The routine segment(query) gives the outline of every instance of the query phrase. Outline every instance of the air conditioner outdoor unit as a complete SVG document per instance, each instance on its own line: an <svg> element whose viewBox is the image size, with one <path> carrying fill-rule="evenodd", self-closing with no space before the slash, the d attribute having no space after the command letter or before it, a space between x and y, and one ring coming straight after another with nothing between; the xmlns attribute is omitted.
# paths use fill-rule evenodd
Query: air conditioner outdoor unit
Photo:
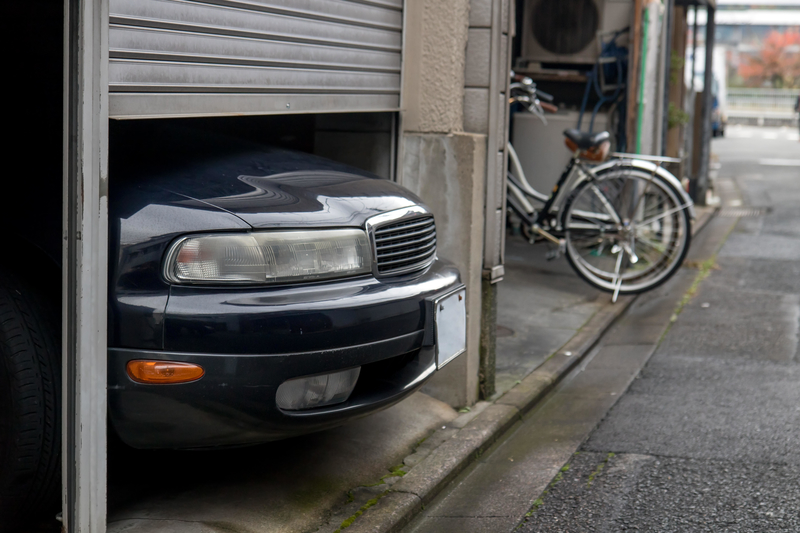
<svg viewBox="0 0 800 533"><path fill-rule="evenodd" d="M633 16L634 0L526 0L523 13L522 42L521 55L517 62L517 66L520 70L537 67L536 63L589 64L595 63L600 52L599 37L610 37L614 32L630 27Z"/></svg>

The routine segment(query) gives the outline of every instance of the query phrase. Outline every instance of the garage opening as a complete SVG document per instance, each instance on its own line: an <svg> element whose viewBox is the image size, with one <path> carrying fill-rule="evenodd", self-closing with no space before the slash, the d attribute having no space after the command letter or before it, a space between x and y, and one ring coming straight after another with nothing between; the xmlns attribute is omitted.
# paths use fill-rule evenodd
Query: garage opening
<svg viewBox="0 0 800 533"><path fill-rule="evenodd" d="M4 11L8 21L7 38L15 50L8 59L10 79L17 81L12 104L6 109L8 177L4 186L6 202L0 213L0 221L9 229L7 251L0 261L0 288L3 308L2 361L0 372L0 520L4 526L23 519L26 526L59 531L56 515L61 510L61 339L62 219L64 143L64 2L57 0L36 0L9 4ZM387 8L363 7L348 15L359 16L366 12L376 20L361 22L361 35L348 35L350 41L373 40L359 46L342 48L351 55L343 56L321 42L316 45L269 44L280 49L310 52L316 46L319 58L357 65L355 79L372 80L325 100L329 113L307 113L324 109L323 96L310 94L289 100L289 112L306 111L292 116L236 116L126 121L112 120L109 142L112 148L124 130L181 122L193 128L211 130L329 158L389 179L394 176L395 111L341 113L348 110L398 109L399 94L400 11L389 3ZM264 113L265 98L260 98L260 109L235 108L234 102L250 102L251 96L219 98L219 91L202 100L201 108L177 113L168 107L157 107L150 91L138 92L154 75L150 69L135 88L128 81L137 61L155 70L181 52L181 29L177 18L170 29L147 27L139 18L158 5L111 1L112 90L117 113L125 115L127 106L147 101L147 109L155 115L232 114L250 110ZM176 18L201 16L202 4L176 14ZM257 41L239 39L239 63L248 52L245 44L258 45ZM206 52L214 53L221 37L206 37ZM323 25L335 31L335 13ZM300 74L291 83L310 85ZM286 113L287 103L281 95L280 100L281 111ZM21 331L26 343L14 343ZM266 15L291 18L292 13L272 14ZM210 113L207 102L219 107ZM364 92L375 91L375 97L365 97ZM226 9L205 4L205 9Z"/></svg>
<svg viewBox="0 0 800 533"><path fill-rule="evenodd" d="M57 528L56 514L60 509L61 483L60 447L61 405L61 237L62 203L63 2L58 0L33 0L29 2L11 2L3 6L6 41L11 48L6 61L9 97L4 116L7 134L4 148L6 168L0 223L5 230L6 243L0 257L0 530L17 523L19 519L37 517L45 523Z"/></svg>
<svg viewBox="0 0 800 533"><path fill-rule="evenodd" d="M371 173L386 179L394 179L395 169L397 112L363 112L359 113L325 113L274 115L144 119L111 121L111 135L136 135L133 131L139 131L141 135L146 135L145 131L176 127L192 130L205 131L246 140L265 145L269 145L312 154L339 162Z"/></svg>
<svg viewBox="0 0 800 533"><path fill-rule="evenodd" d="M108 157L108 197L112 203L121 197L115 178L127 140L170 127L210 132L321 156L393 181L395 175L402 41L402 1L325 2L303 12L290 2L275 1L267 7L245 2L145 1L109 0L108 43L101 36L82 49L71 50L70 60L87 51L110 62L101 61L94 83L108 75L108 108L97 114L96 104L89 105L88 124L101 116L95 149L101 175ZM63 221L64 199L90 195L106 200L105 180L93 182L102 192L64 188L64 161L80 174L81 162L64 156L64 11L90 27L104 16L104 1L83 5L101 10L84 21L76 3L40 0L7 7L8 19L16 21L9 34L19 51L10 58L13 76L23 86L9 112L14 135L8 152L14 155L8 187L10 201L0 215L11 231L13 254L4 254L1 264L5 304L21 293L38 316L40 348L35 364L37 385L34 414L39 433L31 439L34 461L16 478L0 478L0 512L26 518L25 527L58 532L61 486L59 425L63 404L61 386L61 319L81 322L84 317L73 300L62 318L62 271L80 263L81 257L62 260L65 237L73 245L94 242ZM163 482L171 463L178 474L193 471L198 458L221 478L234 462L243 473L265 449L244 453L134 452L118 442L112 424L108 433L108 509L112 514L145 494L169 495L171 487ZM82 502L92 507L80 517L81 524L103 523L106 508L100 495L105 487L105 445L95 454L69 458L67 498L75 498L76 487L83 491L78 499L67 500L66 510ZM4 475L14 460L9 442L18 402L7 394L10 373L5 343L0 384L0 457ZM387 381L425 349L399 349L402 356L363 364L362 372L373 381ZM328 445L316 437L271 448L273 453L303 461L303 450L320 450ZM73 98L80 99L92 90L74 84L75 64L67 63ZM141 294L145 267L124 280ZM108 227L96 217L100 235L119 238L119 227ZM76 393L97 397L100 388L85 380ZM105 360L104 334L88 340ZM353 393L363 397L378 394L363 382ZM142 339L149 335L146 319L132 327ZM85 437L84 428L66 426L70 438ZM436 283L457 283L452 267ZM96 279L105 279L105 259L95 266ZM335 473L343 487L353 482L344 471ZM357 429L343 435L352 444L360 439ZM119 342L114 320L109 320L109 336ZM133 251L143 258L154 252L145 246ZM397 433L390 440L400 443L412 437ZM239 492L236 479L227 486L231 495ZM78 300L92 295L78 287ZM145 298L123 304L146 306ZM96 294L105 294L105 280L100 285ZM88 355L78 350L72 362ZM15 503L35 493L24 506ZM386 426L384 436L400 430ZM402 312L418 312L418 303ZM164 219L153 218L152 225L164 224ZM106 436L91 435L97 444ZM87 490L84 481L98 482ZM104 85L99 91L101 101L106 94ZM83 183L77 177L67 185ZM140 467L153 463L153 471Z"/></svg>

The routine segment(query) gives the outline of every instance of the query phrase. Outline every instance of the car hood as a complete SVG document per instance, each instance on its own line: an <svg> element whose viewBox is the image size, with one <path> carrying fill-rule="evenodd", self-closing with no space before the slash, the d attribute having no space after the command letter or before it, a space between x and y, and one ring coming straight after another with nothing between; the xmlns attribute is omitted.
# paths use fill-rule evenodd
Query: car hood
<svg viewBox="0 0 800 533"><path fill-rule="evenodd" d="M304 169L270 175L240 175L220 183L225 190L187 191L171 189L177 193L233 214L255 228L282 227L333 226L363 227L366 219L379 213L420 203L413 195L387 180L334 170Z"/></svg>
<svg viewBox="0 0 800 533"><path fill-rule="evenodd" d="M148 201L166 202L200 210L217 209L235 216L254 228L328 226L362 227L367 218L379 213L421 203L418 198L393 182L345 165L304 153L257 144L207 132L161 128L128 139L112 163L111 178L119 193L128 196L128 192L150 190ZM128 205L127 212L142 206Z"/></svg>

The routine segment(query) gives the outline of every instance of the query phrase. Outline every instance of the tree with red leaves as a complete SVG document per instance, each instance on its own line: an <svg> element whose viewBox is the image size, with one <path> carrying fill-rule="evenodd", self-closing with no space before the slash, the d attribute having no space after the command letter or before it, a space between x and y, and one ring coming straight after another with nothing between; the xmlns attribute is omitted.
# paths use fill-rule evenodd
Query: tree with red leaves
<svg viewBox="0 0 800 533"><path fill-rule="evenodd" d="M765 39L761 51L756 55L744 57L738 69L739 74L747 86L756 87L762 87L766 85L776 88L791 88L800 87L800 32L790 30L783 33L776 31L770 32Z"/></svg>

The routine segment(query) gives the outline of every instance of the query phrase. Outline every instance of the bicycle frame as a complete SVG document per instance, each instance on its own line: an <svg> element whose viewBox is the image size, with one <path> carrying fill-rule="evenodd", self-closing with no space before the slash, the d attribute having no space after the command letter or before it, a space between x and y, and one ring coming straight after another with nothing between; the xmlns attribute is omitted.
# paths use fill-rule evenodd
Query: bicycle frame
<svg viewBox="0 0 800 533"><path fill-rule="evenodd" d="M689 209L691 218L695 219L694 205L677 178L661 166L664 162L680 162L680 159L654 156L644 156L615 152L611 154L614 159L593 167L587 166L579 157L576 151L549 196L543 194L532 187L527 180L518 157L510 142L508 149L511 170L508 184L509 198L509 205L530 226L544 230L559 233L563 231L558 213L561 212L571 192L585 180L597 181L599 174L617 166L627 166L644 170L653 175L658 175L673 185L681 194L684 200L681 209ZM535 208L528 199L528 196L544 204L541 208ZM609 204L607 208L613 219L615 211Z"/></svg>
<svg viewBox="0 0 800 533"><path fill-rule="evenodd" d="M576 155L572 157L566 167L549 196L543 194L532 187L527 180L513 146L509 142L508 149L511 166L511 176L519 181L509 180L508 189L513 198L509 198L509 203L512 207L523 219L529 225L551 231L561 232L562 228L557 215L563 208L570 191L585 179L596 180L597 178L592 169L585 166ZM528 199L528 196L543 203L543 207L537 209Z"/></svg>
<svg viewBox="0 0 800 533"><path fill-rule="evenodd" d="M518 157L512 145L507 143L510 165L507 174L507 206L522 219L524 234L532 244L537 236L556 244L557 248L547 254L548 259L565 254L576 273L593 286L612 293L612 302L616 302L620 292L631 294L654 288L674 274L685 258L690 241L691 219L695 218L693 203L677 178L661 166L666 162L681 162L674 158L636 155L616 152L611 154L612 159L596 165L594 156L606 157L609 134L605 132L596 137L584 136L568 131L566 135L575 151L549 195L536 191L527 180ZM540 92L530 78L523 78L511 86L510 103L519 103L544 120L540 96L552 102L552 96ZM532 202L538 202L543 205L536 208Z"/></svg>

